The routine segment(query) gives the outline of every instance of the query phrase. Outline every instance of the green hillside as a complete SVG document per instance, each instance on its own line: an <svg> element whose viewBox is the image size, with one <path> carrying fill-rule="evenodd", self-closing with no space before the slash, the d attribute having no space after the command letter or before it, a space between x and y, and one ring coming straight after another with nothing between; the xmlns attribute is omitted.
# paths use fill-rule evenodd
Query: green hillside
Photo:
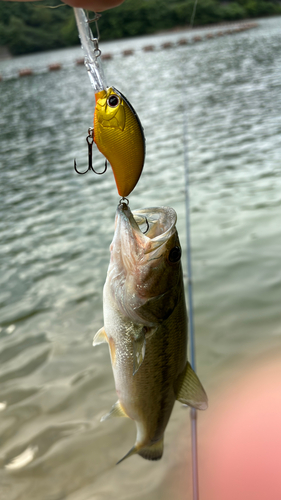
<svg viewBox="0 0 281 500"><path fill-rule="evenodd" d="M14 56L15 55L70 46L79 43L72 7L64 6L50 10L49 5L57 6L60 0L45 0L39 3L0 2L0 46L6 46ZM189 24L193 10L194 0L126 0L122 5L114 9L104 12L99 22L99 27L103 40L139 35L148 34L161 30ZM211 0L198 0L194 25L201 25L229 21L233 21L256 17L281 14L281 2L277 0L231 0L227 1Z"/></svg>

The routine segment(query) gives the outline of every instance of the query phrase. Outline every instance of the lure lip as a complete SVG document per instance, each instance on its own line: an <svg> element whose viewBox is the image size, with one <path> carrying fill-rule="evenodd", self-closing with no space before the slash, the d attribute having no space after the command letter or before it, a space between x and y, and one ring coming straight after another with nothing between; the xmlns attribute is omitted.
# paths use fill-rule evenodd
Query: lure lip
<svg viewBox="0 0 281 500"><path fill-rule="evenodd" d="M84 63L89 75L90 81L94 89L95 93L107 88L106 80L99 57L100 55L100 51L98 47L98 38L94 38L86 15L83 9L74 7L73 11L74 10L81 46L84 53Z"/></svg>

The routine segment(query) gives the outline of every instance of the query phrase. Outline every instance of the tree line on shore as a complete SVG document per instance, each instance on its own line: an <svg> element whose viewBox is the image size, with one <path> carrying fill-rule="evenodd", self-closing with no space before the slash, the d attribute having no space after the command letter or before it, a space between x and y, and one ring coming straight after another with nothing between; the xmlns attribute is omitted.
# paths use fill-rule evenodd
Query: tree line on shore
<svg viewBox="0 0 281 500"><path fill-rule="evenodd" d="M17 55L60 48L80 44L72 8L64 4L59 8L50 8L58 5L59 0L45 0L39 3L17 2L0 2L0 46L6 46L12 55ZM195 0L126 0L123 4L116 8L103 13L99 21L99 28L102 40L107 40L149 34L179 26L188 26L191 19ZM281 14L281 0L198 0L194 22L194 26L218 23L225 21L236 21L248 18L276 15Z"/></svg>

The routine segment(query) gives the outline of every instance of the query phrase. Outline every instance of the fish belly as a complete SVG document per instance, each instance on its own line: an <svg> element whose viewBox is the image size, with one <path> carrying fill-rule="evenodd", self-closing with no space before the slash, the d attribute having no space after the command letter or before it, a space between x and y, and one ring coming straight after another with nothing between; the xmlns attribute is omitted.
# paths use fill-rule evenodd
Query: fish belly
<svg viewBox="0 0 281 500"><path fill-rule="evenodd" d="M139 327L123 317L113 308L108 315L110 320L108 326L105 320L105 328L108 337L116 389L119 401L125 413L137 423L138 431L137 441L139 446L150 445L162 438L173 408L176 397L174 385L179 375L184 369L186 363L187 335L187 322L184 300L180 302L168 319L160 325L154 333L147 339L144 359L138 371L133 375L134 368L133 363L133 351L134 333ZM110 324L115 326L110 328Z"/></svg>

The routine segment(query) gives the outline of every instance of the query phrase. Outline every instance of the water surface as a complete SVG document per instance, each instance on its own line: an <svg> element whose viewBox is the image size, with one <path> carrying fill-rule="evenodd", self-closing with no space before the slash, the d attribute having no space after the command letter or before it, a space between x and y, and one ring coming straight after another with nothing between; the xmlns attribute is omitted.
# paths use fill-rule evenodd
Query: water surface
<svg viewBox="0 0 281 500"><path fill-rule="evenodd" d="M74 156L82 170L87 164L85 136L92 123L94 98L85 69L75 65L75 59L82 56L79 48L23 57L1 62L0 71L6 77L0 84L0 143L1 157L0 214L0 497L9 500L30 500L163 499L176 497L167 478L182 460L178 431L185 428L188 444L189 416L177 403L166 432L164 458L155 465L135 456L115 468L115 463L132 447L135 437L135 423L120 419L99 423L100 417L109 410L116 397L107 346L91 347L93 334L102 326L102 291L109 259L109 245L113 235L115 207L119 201L112 174L78 176L73 169ZM231 365L234 369L254 354L281 347L281 272L280 259L281 237L281 140L281 17L259 21L259 28L241 33L167 50L159 50L162 40L177 41L183 34L177 33L104 44L104 52L114 52L114 59L103 62L108 81L122 91L137 110L145 130L147 155L142 178L130 198L130 208L163 205L171 205L178 212L178 228L183 249L183 266L186 258L183 147L183 108L186 101L188 112L191 224L197 364L199 376L209 394ZM18 69L29 66L37 71L29 78L14 78ZM56 61L64 63L61 72L46 72L47 64ZM140 48L153 40L157 48L154 52L141 52ZM121 51L124 47L137 49L132 56L124 58ZM102 169L103 159L97 152L94 163Z"/></svg>

